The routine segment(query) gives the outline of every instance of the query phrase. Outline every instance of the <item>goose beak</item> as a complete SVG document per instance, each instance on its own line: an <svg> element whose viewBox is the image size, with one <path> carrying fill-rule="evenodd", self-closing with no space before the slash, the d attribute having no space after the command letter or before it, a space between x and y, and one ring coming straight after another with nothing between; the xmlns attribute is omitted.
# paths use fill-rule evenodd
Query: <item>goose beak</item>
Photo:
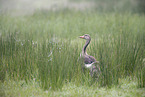
<svg viewBox="0 0 145 97"><path fill-rule="evenodd" d="M83 36L78 37L84 39L84 36Z"/></svg>

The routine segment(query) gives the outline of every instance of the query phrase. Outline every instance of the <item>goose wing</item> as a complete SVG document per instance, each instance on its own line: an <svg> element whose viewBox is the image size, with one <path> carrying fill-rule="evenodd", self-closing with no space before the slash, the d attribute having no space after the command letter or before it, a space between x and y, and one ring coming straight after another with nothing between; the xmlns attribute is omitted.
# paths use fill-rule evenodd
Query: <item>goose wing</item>
<svg viewBox="0 0 145 97"><path fill-rule="evenodd" d="M92 56L86 55L84 59L85 64L90 64L96 61L96 59Z"/></svg>

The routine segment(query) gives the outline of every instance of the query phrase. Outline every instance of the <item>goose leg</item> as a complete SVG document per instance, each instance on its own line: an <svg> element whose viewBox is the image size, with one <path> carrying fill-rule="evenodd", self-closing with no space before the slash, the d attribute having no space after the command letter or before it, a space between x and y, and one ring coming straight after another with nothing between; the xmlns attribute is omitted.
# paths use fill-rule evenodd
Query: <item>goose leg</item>
<svg viewBox="0 0 145 97"><path fill-rule="evenodd" d="M92 78L93 76L93 68L90 68L90 74Z"/></svg>

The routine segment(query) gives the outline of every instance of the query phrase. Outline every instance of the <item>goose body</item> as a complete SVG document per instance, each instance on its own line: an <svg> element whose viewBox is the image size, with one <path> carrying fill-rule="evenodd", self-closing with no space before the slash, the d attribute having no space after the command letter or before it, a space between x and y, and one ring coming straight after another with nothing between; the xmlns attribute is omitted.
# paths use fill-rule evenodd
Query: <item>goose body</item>
<svg viewBox="0 0 145 97"><path fill-rule="evenodd" d="M89 64L85 64L85 68L90 68L88 69L92 68L93 64L93 63Z"/></svg>
<svg viewBox="0 0 145 97"><path fill-rule="evenodd" d="M86 42L82 50L82 52L80 56L83 60L83 62L84 66L82 67L83 69L86 68L90 70L90 74L93 78L94 74L100 73L100 68L97 64L97 67L96 64L100 63L97 61L96 60L94 57L87 54L86 49L89 44L91 40L91 39L90 35L86 34L82 36L79 37L86 40Z"/></svg>

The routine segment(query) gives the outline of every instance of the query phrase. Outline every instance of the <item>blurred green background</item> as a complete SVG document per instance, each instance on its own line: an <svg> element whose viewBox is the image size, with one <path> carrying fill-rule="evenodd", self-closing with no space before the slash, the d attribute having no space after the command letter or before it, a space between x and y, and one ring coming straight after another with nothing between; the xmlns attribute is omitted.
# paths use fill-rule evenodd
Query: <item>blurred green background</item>
<svg viewBox="0 0 145 97"><path fill-rule="evenodd" d="M28 14L35 12L37 10L52 10L54 11L62 9L66 9L81 10L95 10L101 12L127 12L140 13L144 13L145 11L145 0L0 0L0 13L5 12L21 14Z"/></svg>
<svg viewBox="0 0 145 97"><path fill-rule="evenodd" d="M145 0L54 0L0 0L0 96L5 97L24 97L28 96L37 97L47 97L52 96L56 97L61 96L67 96L76 97L80 96L85 97L85 96L94 97L98 96L101 97L111 96L117 97L122 96L139 97L145 95L144 89L145 87L145 48L145 18L144 14L145 10ZM85 41L86 40L78 39L79 35L89 34L92 39L90 44L87 49L87 53L95 57L100 62L101 74L99 80L90 77L89 72L83 73L81 68L81 64L78 60Z"/></svg>

